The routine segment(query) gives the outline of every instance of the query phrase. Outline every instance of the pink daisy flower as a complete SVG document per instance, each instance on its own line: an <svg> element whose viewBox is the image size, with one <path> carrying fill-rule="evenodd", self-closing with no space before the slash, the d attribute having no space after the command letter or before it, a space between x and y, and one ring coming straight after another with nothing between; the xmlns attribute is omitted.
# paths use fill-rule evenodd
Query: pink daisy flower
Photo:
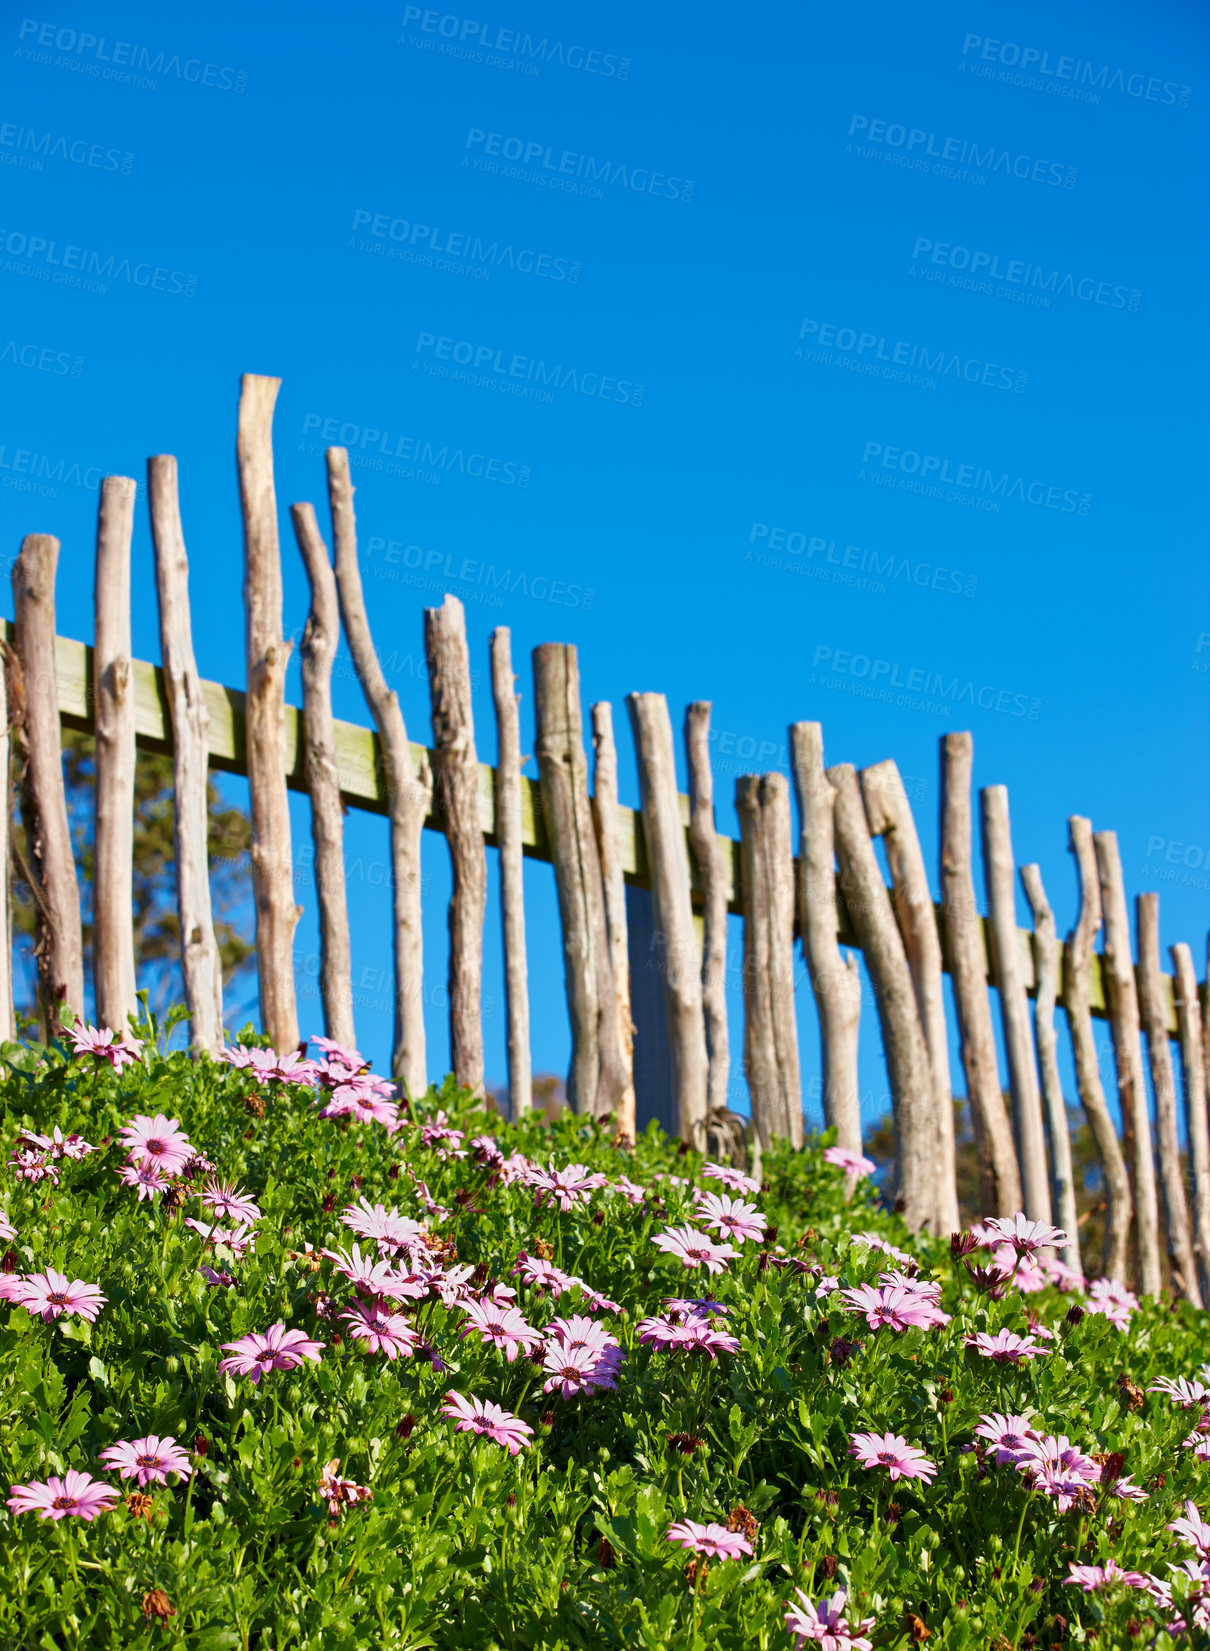
<svg viewBox="0 0 1210 1651"><path fill-rule="evenodd" d="M137 1189L138 1201L152 1201L170 1184L163 1174L158 1161L153 1159L139 1164L127 1164L114 1171L124 1185Z"/></svg>
<svg viewBox="0 0 1210 1651"><path fill-rule="evenodd" d="M856 1150L838 1146L832 1146L824 1149L823 1157L826 1162L860 1178L868 1177L876 1172L877 1166L875 1162Z"/></svg>
<svg viewBox="0 0 1210 1651"><path fill-rule="evenodd" d="M385 1081L358 1076L342 1082L332 1091L331 1098L320 1111L319 1116L325 1120L347 1115L364 1124L379 1123L392 1135L401 1127L397 1102L381 1093L379 1086Z"/></svg>
<svg viewBox="0 0 1210 1651"><path fill-rule="evenodd" d="M621 1176L611 1183L611 1190L622 1195L632 1206L638 1206L642 1204L646 1196L646 1189L635 1183L625 1176Z"/></svg>
<svg viewBox="0 0 1210 1651"><path fill-rule="evenodd" d="M980 1417L980 1424L974 1429L976 1436L988 1441L994 1450L996 1465L1016 1464L1025 1445L1038 1440L1040 1436L1031 1426L1027 1417L1019 1415L1007 1415L1000 1413L991 1413Z"/></svg>
<svg viewBox="0 0 1210 1651"><path fill-rule="evenodd" d="M725 1317L732 1310L727 1305L709 1298L664 1298L662 1305L671 1312L686 1319L697 1318L710 1318L716 1315Z"/></svg>
<svg viewBox="0 0 1210 1651"><path fill-rule="evenodd" d="M559 1388L561 1398L568 1400L582 1393L590 1393L599 1388L616 1388L615 1375L619 1361L601 1352L583 1346L575 1348L566 1347L557 1342L548 1343L543 1362L544 1372L547 1376L543 1389L547 1394Z"/></svg>
<svg viewBox="0 0 1210 1651"><path fill-rule="evenodd" d="M81 1160L96 1149L75 1132L64 1137L56 1124L50 1137L31 1131L22 1131L17 1139L19 1145L32 1150L46 1152L54 1160L66 1159Z"/></svg>
<svg viewBox="0 0 1210 1651"><path fill-rule="evenodd" d="M377 1305L359 1303L340 1316L350 1325L350 1334L355 1340L364 1341L371 1353L383 1352L392 1363L400 1353L411 1355L419 1338L402 1316L383 1312Z"/></svg>
<svg viewBox="0 0 1210 1651"><path fill-rule="evenodd" d="M397 1277L391 1258L375 1258L371 1252L363 1256L358 1245L354 1244L351 1251L323 1249L320 1253L332 1262L336 1270L352 1283L360 1291L374 1298L384 1297L388 1292L388 1287ZM419 1296L427 1293L427 1284L418 1291Z"/></svg>
<svg viewBox="0 0 1210 1651"><path fill-rule="evenodd" d="M215 1176L210 1176L205 1183L200 1195L204 1203L215 1217L234 1219L238 1224L250 1225L261 1217L260 1209L251 1198L233 1183L220 1183Z"/></svg>
<svg viewBox="0 0 1210 1651"><path fill-rule="evenodd" d="M356 1073L368 1068L369 1064L359 1051L348 1046L342 1045L338 1041L317 1035L312 1035L308 1041L314 1044L328 1056L330 1066L333 1062L345 1068L351 1073Z"/></svg>
<svg viewBox="0 0 1210 1651"><path fill-rule="evenodd" d="M193 1230L209 1244L214 1245L221 1244L227 1247L238 1259L242 1258L256 1236L254 1231L242 1223L229 1230L221 1228L216 1224L208 1224L191 1217L186 1217L184 1224Z"/></svg>
<svg viewBox="0 0 1210 1651"><path fill-rule="evenodd" d="M725 1526L713 1522L705 1524L685 1519L669 1526L664 1539L707 1558L729 1560L754 1553L751 1542L740 1533L728 1531Z"/></svg>
<svg viewBox="0 0 1210 1651"><path fill-rule="evenodd" d="M1069 1562L1069 1576L1064 1580L1065 1584L1079 1586L1087 1594L1104 1591L1119 1585L1147 1589L1150 1579L1139 1572L1122 1569L1111 1556L1103 1567L1095 1565L1079 1565Z"/></svg>
<svg viewBox="0 0 1210 1651"><path fill-rule="evenodd" d="M443 1401L442 1410L455 1424L455 1431L474 1433L485 1436L507 1449L515 1457L521 1449L528 1448L528 1440L533 1431L531 1427L493 1402L480 1400L472 1395L467 1397L450 1390Z"/></svg>
<svg viewBox="0 0 1210 1651"><path fill-rule="evenodd" d="M525 1319L519 1310L513 1307L502 1307L489 1300L479 1302L471 1301L464 1303L462 1310L469 1321L460 1333L460 1340L470 1334L476 1334L505 1354L507 1362L514 1362L519 1352L523 1351L527 1354L541 1342L541 1336Z"/></svg>
<svg viewBox="0 0 1210 1651"><path fill-rule="evenodd" d="M575 1314L568 1318L556 1317L547 1327L547 1336L569 1350L583 1349L599 1354L611 1349L619 1349L620 1345L603 1324L584 1315Z"/></svg>
<svg viewBox="0 0 1210 1651"><path fill-rule="evenodd" d="M715 1244L710 1238L687 1225L679 1227L669 1227L652 1239L655 1246L679 1259L686 1269L696 1269L704 1265L711 1274L722 1273L736 1253L731 1244Z"/></svg>
<svg viewBox="0 0 1210 1651"><path fill-rule="evenodd" d="M1210 1524L1203 1520L1195 1503L1191 1500L1185 1500L1185 1516L1172 1521L1165 1528L1196 1547L1202 1560L1210 1560Z"/></svg>
<svg viewBox="0 0 1210 1651"><path fill-rule="evenodd" d="M24 1179L35 1185L48 1178L57 1186L59 1178L59 1172L52 1162L39 1153L27 1148L14 1150L10 1153L9 1162L13 1168L18 1179Z"/></svg>
<svg viewBox="0 0 1210 1651"><path fill-rule="evenodd" d="M123 1478L137 1477L140 1488L153 1481L166 1484L168 1473L175 1473L182 1478L188 1478L193 1472L187 1455L176 1443L174 1437L151 1435L134 1441L120 1441L99 1452L100 1459Z"/></svg>
<svg viewBox="0 0 1210 1651"><path fill-rule="evenodd" d="M767 1220L754 1206L728 1194L698 1193L697 1198L697 1218L722 1236L742 1244L749 1241L763 1242Z"/></svg>
<svg viewBox="0 0 1210 1651"><path fill-rule="evenodd" d="M1046 1354L1048 1349L1040 1346L1033 1335L1021 1336L1002 1328L995 1336L983 1331L965 1337L965 1345L998 1363L1010 1364Z"/></svg>
<svg viewBox="0 0 1210 1651"><path fill-rule="evenodd" d="M796 1651L802 1651L808 1642L818 1644L822 1651L872 1651L872 1643L866 1636L875 1623L873 1617L849 1623L843 1614L847 1596L844 1589L838 1590L830 1600L822 1600L815 1605L801 1589L795 1589L799 1604L788 1602L785 1617L786 1628L796 1643Z"/></svg>
<svg viewBox="0 0 1210 1651"><path fill-rule="evenodd" d="M233 1356L218 1363L218 1371L250 1375L254 1384L258 1384L264 1372L277 1369L293 1369L305 1359L317 1362L324 1344L310 1339L300 1330L287 1330L281 1321L263 1333L251 1333L231 1343L220 1344Z"/></svg>
<svg viewBox="0 0 1210 1651"><path fill-rule="evenodd" d="M0 1241L10 1241L15 1239L17 1235L17 1229L13 1227L6 1214L0 1210Z"/></svg>
<svg viewBox="0 0 1210 1651"><path fill-rule="evenodd" d="M982 1224L995 1243L1005 1243L1011 1246L1018 1255L1028 1254L1043 1248L1063 1248L1068 1242L1068 1235L1063 1231L1047 1223L1029 1220L1021 1211L1010 1217L989 1218Z"/></svg>
<svg viewBox="0 0 1210 1651"><path fill-rule="evenodd" d="M733 1167L708 1163L702 1166L702 1175L708 1178L717 1179L734 1191L754 1195L761 1191L760 1183Z"/></svg>
<svg viewBox="0 0 1210 1651"><path fill-rule="evenodd" d="M98 1059L108 1061L117 1073L126 1065L135 1063L141 1056L142 1045L125 1032L120 1038L108 1027L85 1026L69 1030L66 1035L78 1056L90 1054Z"/></svg>
<svg viewBox="0 0 1210 1651"><path fill-rule="evenodd" d="M862 1231L849 1235L849 1245L862 1244L877 1252L888 1254L905 1266L914 1266L918 1264L917 1258L894 1245L877 1233Z"/></svg>
<svg viewBox="0 0 1210 1651"><path fill-rule="evenodd" d="M556 1300L566 1291L574 1287L579 1282L558 1268L551 1262L538 1257L531 1257L523 1252L518 1256L518 1261L509 1277L520 1276L524 1284L550 1290Z"/></svg>
<svg viewBox="0 0 1210 1651"><path fill-rule="evenodd" d="M85 1472L69 1468L63 1479L51 1475L46 1482L34 1481L26 1485L13 1485L7 1504L14 1514L37 1513L40 1518L58 1520L71 1515L90 1521L101 1513L110 1511L117 1498L117 1493Z"/></svg>
<svg viewBox="0 0 1210 1651"><path fill-rule="evenodd" d="M411 1219L400 1216L396 1207L389 1211L380 1203L373 1205L363 1196L357 1205L349 1205L342 1214L342 1223L361 1236L376 1242L381 1252L392 1256L405 1248L423 1248L425 1235L421 1224Z"/></svg>
<svg viewBox="0 0 1210 1651"><path fill-rule="evenodd" d="M48 1266L45 1272L27 1276L23 1281L19 1293L11 1297L31 1313L37 1313L48 1323L64 1314L74 1314L93 1323L107 1300L98 1287L77 1279L69 1283L65 1275Z"/></svg>
<svg viewBox="0 0 1210 1651"><path fill-rule="evenodd" d="M1210 1402L1210 1387L1199 1381L1191 1381L1182 1377L1174 1380L1165 1377L1159 1379L1148 1387L1148 1392L1159 1392L1178 1402L1182 1407L1205 1406Z"/></svg>
<svg viewBox="0 0 1210 1651"><path fill-rule="evenodd" d="M1099 1465L1072 1443L1066 1435L1054 1436L1041 1436L1024 1442L1018 1454L1017 1471L1024 1473L1049 1471L1056 1475L1088 1485L1099 1481Z"/></svg>
<svg viewBox="0 0 1210 1651"><path fill-rule="evenodd" d="M909 1446L905 1438L888 1432L881 1435L870 1433L854 1433L848 1453L859 1459L866 1468L887 1467L892 1483L900 1478L919 1479L927 1484L936 1474L937 1468L919 1449Z"/></svg>
<svg viewBox="0 0 1210 1651"><path fill-rule="evenodd" d="M229 1289L234 1286L235 1282L234 1276L224 1270L217 1270L204 1264L197 1269L208 1287Z"/></svg>
<svg viewBox="0 0 1210 1651"><path fill-rule="evenodd" d="M181 1173L193 1155L193 1148L179 1126L179 1121L158 1113L154 1118L140 1114L123 1127L120 1133L131 1163L138 1165L151 1161L156 1163L165 1176L174 1177Z"/></svg>
<svg viewBox="0 0 1210 1651"><path fill-rule="evenodd" d="M336 1471L341 1460L335 1457L325 1465L319 1483L319 1492L322 1498L327 1501L330 1516L334 1519L340 1515L344 1508L373 1498L372 1490L349 1479L340 1477Z"/></svg>
<svg viewBox="0 0 1210 1651"><path fill-rule="evenodd" d="M530 1184L536 1188L535 1203L539 1206L548 1199L557 1203L560 1210L565 1212L580 1204L587 1203L592 1191L608 1184L608 1177L598 1172L591 1172L584 1164L572 1164L558 1170L535 1168L530 1173Z"/></svg>
<svg viewBox="0 0 1210 1651"><path fill-rule="evenodd" d="M852 1310L864 1314L869 1328L887 1327L899 1332L915 1327L928 1328L935 1323L937 1310L931 1300L914 1290L895 1285L866 1285L840 1290L841 1297Z"/></svg>

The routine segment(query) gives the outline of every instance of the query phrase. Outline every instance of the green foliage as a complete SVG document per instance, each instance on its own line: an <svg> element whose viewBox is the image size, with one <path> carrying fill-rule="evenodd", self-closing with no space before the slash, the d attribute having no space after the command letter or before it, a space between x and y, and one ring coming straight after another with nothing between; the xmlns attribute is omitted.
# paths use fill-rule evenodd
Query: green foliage
<svg viewBox="0 0 1210 1651"><path fill-rule="evenodd" d="M100 1150L61 1167L59 1187L7 1179L3 1202L17 1232L10 1263L25 1274L52 1266L101 1288L109 1300L93 1326L66 1315L52 1324L0 1302L0 1490L75 1466L129 1492L97 1459L112 1441L171 1434L192 1453L193 1479L148 1487L147 1518L127 1499L92 1523L0 1514L5 1560L0 1646L114 1648L154 1642L205 1651L622 1647L786 1651L785 1606L797 1585L815 1599L846 1586L852 1615L875 1617L874 1645L906 1648L924 1626L936 1648L1132 1642L1126 1621L1139 1615L1160 1651L1173 1645L1147 1596L1127 1591L1087 1597L1063 1583L1069 1561L1120 1563L1166 1575L1166 1559L1188 1557L1163 1530L1187 1496L1205 1501L1207 1467L1181 1446L1192 1418L1156 1394L1134 1409L1116 1379L1192 1374L1210 1349L1204 1317L1169 1302L1145 1303L1125 1333L1091 1314L1073 1326L1059 1294L978 1296L943 1244L911 1241L865 1183L846 1207L841 1176L818 1151L768 1153L760 1203L788 1256L858 1284L892 1263L847 1236L863 1230L913 1250L923 1274L938 1278L952 1323L931 1331L871 1331L804 1268L771 1266L752 1243L716 1278L687 1272L651 1244L653 1234L687 1216L700 1161L650 1129L631 1151L614 1148L610 1129L572 1116L506 1125L448 1082L418 1103L400 1134L319 1119L307 1090L255 1091L245 1073L149 1047L143 1062L118 1075L102 1064L7 1045L0 1100L6 1151L20 1129L79 1131ZM574 1293L554 1303L509 1277L519 1251L549 1245L555 1262L622 1306L604 1317L627 1351L615 1390L567 1402L543 1393L538 1367L458 1336L463 1318L429 1298L411 1311L448 1366L364 1354L337 1317L317 1317L318 1292L353 1293L311 1252L350 1244L340 1211L363 1196L423 1219L417 1176L447 1213L430 1225L478 1275L512 1284L531 1323L584 1306ZM246 1257L206 1251L182 1215L205 1216L194 1187L174 1216L118 1183L123 1122L160 1111L179 1120L195 1145L256 1199L263 1214ZM970 1447L980 1413L1022 1411L1091 1452L1118 1451L1148 1498L1062 1514L1009 1468L984 1468ZM644 1208L602 1190L576 1209L536 1208L532 1186L504 1183L468 1149L480 1132L542 1164L580 1163L649 1188ZM709 1295L726 1303L741 1351L714 1359L656 1352L636 1340L635 1325L670 1295ZM218 1373L223 1343L281 1321L325 1343L320 1361L251 1380ZM663 1538L672 1519L724 1520L740 1505L759 1522L753 1558L714 1563L688 1587L685 1554ZM516 1460L491 1441L457 1433L438 1407L449 1389L497 1402L535 1430ZM930 1487L860 1468L847 1449L859 1429L902 1433L939 1466ZM1057 1332L1048 1357L1007 1369L962 1350L972 1329L1022 1328L1027 1303ZM330 1459L374 1496L331 1522L317 1482ZM439 1109L465 1136L458 1156L420 1131ZM209 1289L198 1270L204 1260L235 1275L234 1287ZM144 1601L159 1588L176 1614L145 1624Z"/></svg>

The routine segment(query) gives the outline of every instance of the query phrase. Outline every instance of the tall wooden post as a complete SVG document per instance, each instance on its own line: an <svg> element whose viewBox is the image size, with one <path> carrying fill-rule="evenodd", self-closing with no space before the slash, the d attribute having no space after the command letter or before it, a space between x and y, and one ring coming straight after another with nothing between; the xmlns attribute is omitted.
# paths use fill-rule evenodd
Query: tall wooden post
<svg viewBox="0 0 1210 1651"><path fill-rule="evenodd" d="M532 1087L522 853L520 699L515 690L509 628L497 627L491 635L490 652L493 695L497 724L497 763L495 775L495 830L500 866L501 912L505 977L510 1117L515 1121L532 1107Z"/></svg>
<svg viewBox="0 0 1210 1651"><path fill-rule="evenodd" d="M1182 941L1169 948L1174 970L1174 991L1178 1022L1187 1134L1193 1186L1194 1244L1198 1262L1203 1299L1210 1297L1210 1119L1207 1114L1207 1084L1202 1052L1203 1024L1197 983L1191 949Z"/></svg>
<svg viewBox="0 0 1210 1651"><path fill-rule="evenodd" d="M708 1058L708 1105L711 1110L727 1108L730 1065L729 1035L726 998L727 900L723 854L715 828L712 773L709 749L710 701L690 703L685 712L684 735L689 781L690 818L689 835L701 887L704 930L702 969L703 1008Z"/></svg>
<svg viewBox="0 0 1210 1651"><path fill-rule="evenodd" d="M0 948L0 1043L14 1040L15 1018L12 989L11 878L12 841L11 836L12 808L12 746L9 711L7 642L0 645L0 798Z"/></svg>
<svg viewBox="0 0 1210 1651"><path fill-rule="evenodd" d="M787 781L782 774L740 776L736 783L736 807L741 829L744 924L745 1073L751 1098L753 1122L766 1149L778 1137L797 1149L803 1141L801 1086L793 989L794 876Z"/></svg>
<svg viewBox="0 0 1210 1651"><path fill-rule="evenodd" d="M1065 1264L1079 1274L1082 1270L1070 1132L1057 1055L1057 1035L1054 1017L1059 985L1058 946L1055 919L1045 893L1038 864L1023 865L1020 875L1035 920L1033 941L1036 983L1034 1022L1042 1091L1050 1137L1054 1217L1068 1237L1061 1256Z"/></svg>
<svg viewBox="0 0 1210 1651"><path fill-rule="evenodd" d="M636 1134L636 1105L633 1065L634 1027L631 1016L627 913L618 810L618 766L610 702L604 701L592 705L594 753L594 777L593 806L600 856L611 975L625 1083L617 1108L617 1129L633 1142Z"/></svg>

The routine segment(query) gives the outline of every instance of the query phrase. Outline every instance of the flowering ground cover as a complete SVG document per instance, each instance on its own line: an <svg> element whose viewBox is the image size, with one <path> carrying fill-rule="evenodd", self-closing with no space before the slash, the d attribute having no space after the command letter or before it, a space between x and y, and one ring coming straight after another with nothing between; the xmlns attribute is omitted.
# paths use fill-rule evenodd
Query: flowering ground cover
<svg viewBox="0 0 1210 1651"><path fill-rule="evenodd" d="M283 1056L247 1044L194 1063L148 1024L139 1043L95 1028L48 1050L9 1047L0 1090L0 1520L4 1557L0 1646L49 1648L180 1644L204 1651L384 1647L848 1647L1210 1644L1210 1340L1204 1315L1070 1274L1054 1257L1060 1236L1017 1217L941 1241L909 1238L863 1176L872 1166L821 1141L765 1155L761 1184L650 1132L632 1145L586 1119L505 1124L450 1083L409 1107L351 1051L319 1041Z"/></svg>

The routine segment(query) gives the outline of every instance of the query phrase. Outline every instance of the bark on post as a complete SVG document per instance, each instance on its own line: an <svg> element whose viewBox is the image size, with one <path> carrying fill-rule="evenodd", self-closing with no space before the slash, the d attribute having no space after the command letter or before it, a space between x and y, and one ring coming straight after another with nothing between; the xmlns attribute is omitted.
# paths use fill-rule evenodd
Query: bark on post
<svg viewBox="0 0 1210 1651"><path fill-rule="evenodd" d="M1059 983L1057 934L1054 916L1045 893L1039 865L1031 864L1021 867L1021 878L1034 918L1033 944L1036 981L1034 1020L1042 1093L1050 1135L1054 1217L1058 1226L1067 1233L1068 1241L1061 1252L1064 1263L1077 1272L1082 1272L1070 1133L1058 1062L1055 1014Z"/></svg>
<svg viewBox="0 0 1210 1651"><path fill-rule="evenodd" d="M1011 1215L1021 1208L1020 1173L1001 1086L988 995L986 953L975 897L972 873L971 779L973 743L969 732L943 735L941 742L941 883L943 919L960 1035L960 1046L979 1161L981 1215Z"/></svg>
<svg viewBox="0 0 1210 1651"><path fill-rule="evenodd" d="M896 763L889 759L862 771L860 778L870 833L883 836L892 879L895 908L904 941L932 1075L935 1143L936 1211L933 1220L934 1231L942 1236L959 1230L960 1222L956 1177L954 1114L942 980L942 959L940 937L927 874L909 802Z"/></svg>
<svg viewBox="0 0 1210 1651"><path fill-rule="evenodd" d="M690 703L685 712L684 735L689 781L690 814L689 837L701 884L704 927L702 970L702 997L708 1061L708 1105L711 1111L727 1108L730 1060L726 997L727 897L723 857L715 827L712 772L709 750L710 701Z"/></svg>
<svg viewBox="0 0 1210 1651"><path fill-rule="evenodd" d="M192 641L187 558L179 507L177 461L172 455L158 455L148 459L148 495L155 560L162 666L173 738L174 843L184 996L190 1015L192 1047L216 1055L223 1041L221 959L213 924L208 861L208 749L209 715L202 695Z"/></svg>
<svg viewBox="0 0 1210 1651"><path fill-rule="evenodd" d="M1079 1095L1100 1159L1106 1199L1105 1242L1103 1264L1104 1275L1121 1283L1126 1281L1133 1202L1125 1158L1104 1094L1092 1028L1090 977L1096 936L1102 925L1102 906L1091 822L1085 817L1071 816L1068 821L1070 850L1076 860L1080 892L1080 903L1076 923L1066 942L1064 964L1064 1002L1068 1020Z"/></svg>
<svg viewBox="0 0 1210 1651"><path fill-rule="evenodd" d="M842 891L869 970L878 1006L892 1095L900 1201L905 1222L913 1232L933 1222L936 1213L936 1130L933 1101L933 1080L906 953L870 836L856 770L848 763L826 770L835 791L834 822Z"/></svg>
<svg viewBox="0 0 1210 1651"><path fill-rule="evenodd" d="M1210 1121L1207 1114L1207 1089L1202 1050L1203 1028L1197 981L1191 950L1183 941L1171 947L1184 1095L1187 1133L1193 1185L1194 1247L1198 1263L1203 1300L1210 1296Z"/></svg>
<svg viewBox="0 0 1210 1651"><path fill-rule="evenodd" d="M708 1071L701 975L701 955L693 923L686 833L680 810L671 726L665 696L654 693L634 693L627 697L639 767L643 824L651 878L656 928L664 935L665 990L674 1085L681 1138L697 1151L704 1151L708 1095Z"/></svg>
<svg viewBox="0 0 1210 1651"><path fill-rule="evenodd" d="M133 819L135 784L135 712L131 657L130 556L136 484L130 477L108 476L102 480L98 516L95 565L94 720L96 751L95 816L94 970L97 1020L123 1035L137 1009L133 927Z"/></svg>
<svg viewBox="0 0 1210 1651"><path fill-rule="evenodd" d="M1040 1093L1031 1032L1028 998L1016 923L1014 867L1007 788L1001 785L982 788L980 795L984 872L989 918L989 928L1009 1074L1015 1139L1022 1184L1024 1213L1032 1220L1051 1224L1051 1203Z"/></svg>
<svg viewBox="0 0 1210 1651"><path fill-rule="evenodd" d="M736 781L736 809L740 821L744 910L745 1073L750 1093L753 1121L765 1149L778 1137L800 1149L803 1137L801 1093L793 987L794 878L788 785L784 775L742 776Z"/></svg>
<svg viewBox="0 0 1210 1651"><path fill-rule="evenodd" d="M790 726L791 751L800 815L799 921L803 946L819 1016L824 1115L826 1126L836 1128L838 1145L859 1152L862 1145L858 1072L858 1038L862 983L855 954L842 954L838 945L838 914L834 855L834 789L824 770L822 731L820 723L802 722Z"/></svg>
<svg viewBox="0 0 1210 1651"><path fill-rule="evenodd" d="M1094 833L1104 924L1102 968L1113 1043L1128 1167L1131 1171L1138 1259L1142 1294L1158 1296L1162 1289L1158 1204L1152 1137L1142 1060L1138 995L1130 941L1129 924L1116 832Z"/></svg>
<svg viewBox="0 0 1210 1651"><path fill-rule="evenodd" d="M320 532L313 507L308 502L291 505L291 518L310 586L311 604L300 648L305 747L305 772L310 801L316 887L320 928L320 984L325 1036L353 1049L356 1045L351 974L352 969L343 850L343 808L336 758L330 677L341 634L338 599L330 554Z"/></svg>
<svg viewBox="0 0 1210 1651"><path fill-rule="evenodd" d="M26 535L12 573L17 647L24 683L24 733L27 753L26 824L39 917L36 946L40 1003L47 1039L58 1035L64 1009L83 1019L84 1002L83 958L79 892L68 821L63 777L55 641L55 578L60 540L49 535Z"/></svg>
<svg viewBox="0 0 1210 1651"><path fill-rule="evenodd" d="M0 786L2 790L2 804L0 808L0 931L0 1043L13 1041L15 1032L15 1020L12 991L11 896L11 823L12 811L11 740L9 715L7 659L0 657ZM0 651L6 652L7 644Z"/></svg>
<svg viewBox="0 0 1210 1651"><path fill-rule="evenodd" d="M333 527L336 576L342 619L358 677L377 728L387 793L392 878L395 1009L392 1072L410 1096L421 1096L427 1087L425 1030L423 1011L423 949L421 919L421 836L433 790L427 758L416 772L397 695L387 687L371 635L358 564L355 513L347 449L334 447L327 449L328 488Z"/></svg>
<svg viewBox="0 0 1210 1651"><path fill-rule="evenodd" d="M464 608L459 598L447 593L441 607L425 609L425 641L432 710L434 787L438 815L450 847L453 881L449 912L449 1013L451 1062L457 1082L479 1096L484 1094L484 1060L482 1026L482 941L486 896L486 859L479 813L478 766L474 736L470 672Z"/></svg>
<svg viewBox="0 0 1210 1651"><path fill-rule="evenodd" d="M297 1047L299 1036L293 973L293 935L301 910L294 902L284 720L284 681L291 646L282 637L282 587L272 446L272 420L280 379L245 373L241 384L237 449L244 537L247 670L246 721L251 823L251 865L256 914L256 949L262 1026L274 1047L283 1052Z"/></svg>
<svg viewBox="0 0 1210 1651"><path fill-rule="evenodd" d="M538 646L533 653L536 725L535 754L538 766L543 809L559 901L572 1047L567 1089L569 1104L578 1112L594 1116L616 1114L626 1087L612 980L601 869L587 786L587 761L583 743L577 654L574 646L552 643Z"/></svg>
<svg viewBox="0 0 1210 1651"><path fill-rule="evenodd" d="M618 810L618 768L610 702L604 701L592 705L594 752L594 785L593 804L601 866L609 958L625 1085L617 1107L617 1129L633 1142L636 1135L636 1102L633 1071L633 1047L634 1027L631 1017L627 917Z"/></svg>
<svg viewBox="0 0 1210 1651"><path fill-rule="evenodd" d="M499 856L506 1006L510 1116L515 1121L532 1107L532 1082L522 856L520 698L515 692L509 628L497 627L491 635L490 652L493 695L497 722L497 763L495 775L495 832Z"/></svg>
<svg viewBox="0 0 1210 1651"><path fill-rule="evenodd" d="M1178 1136L1175 1081L1169 1046L1159 939L1159 894L1152 892L1138 895L1135 905L1139 963L1138 986L1142 1019L1147 1043L1155 1104L1156 1133L1170 1262L1182 1295L1196 1308L1202 1306Z"/></svg>

